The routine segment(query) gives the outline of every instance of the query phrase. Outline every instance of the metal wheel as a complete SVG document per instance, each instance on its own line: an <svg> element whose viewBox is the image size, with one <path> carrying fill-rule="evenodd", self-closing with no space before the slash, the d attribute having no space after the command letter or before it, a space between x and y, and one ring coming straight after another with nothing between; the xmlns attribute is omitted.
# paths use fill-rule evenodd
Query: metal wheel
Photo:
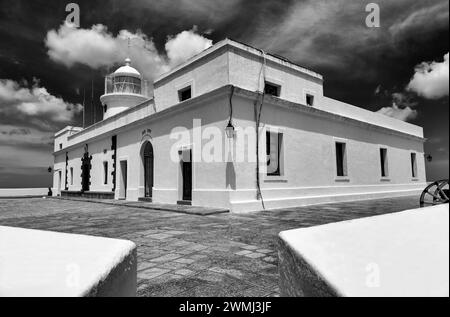
<svg viewBox="0 0 450 317"><path fill-rule="evenodd" d="M440 180L429 185L422 193L420 199L420 207L431 206L442 204L449 203L449 198L450 194L449 187L449 180Z"/></svg>

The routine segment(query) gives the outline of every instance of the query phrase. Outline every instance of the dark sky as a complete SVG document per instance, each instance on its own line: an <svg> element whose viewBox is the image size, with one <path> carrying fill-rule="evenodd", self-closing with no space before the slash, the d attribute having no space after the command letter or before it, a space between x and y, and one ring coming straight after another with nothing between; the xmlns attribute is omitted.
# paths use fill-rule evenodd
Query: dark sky
<svg viewBox="0 0 450 317"><path fill-rule="evenodd" d="M116 39L119 32L123 30L144 36L154 59L160 58L170 65L170 55L165 47L168 38L189 30L216 42L228 37L286 57L294 62L321 73L325 78L325 95L374 111L384 108L385 113L397 116L423 127L427 138L426 153L433 155L433 161L427 164L428 179L448 178L449 138L448 55L446 65L443 58L449 51L449 1L436 0L418 1L411 0L377 1L381 11L380 28L368 28L365 23L367 14L364 7L372 1L350 0L313 0L307 1L247 0L101 0L75 2L80 6L81 30L92 30L93 25L103 25L103 38ZM0 187L46 187L52 184L47 168L52 165L52 134L67 125L82 126L82 116L77 105L86 102L86 125L102 118L98 101L103 89L103 78L116 63L106 66L104 61L95 59L96 52L82 49L70 65L50 56L50 48L47 40L49 31L60 32L66 16L65 7L69 1L13 0L0 0ZM417 65L427 68L431 74L414 86L409 85L415 75ZM436 89L444 82L448 88ZM91 101L98 111L94 116ZM151 72L154 65L150 57ZM59 52L64 52L64 47L59 47ZM115 61L117 56L111 56L111 61Z"/></svg>

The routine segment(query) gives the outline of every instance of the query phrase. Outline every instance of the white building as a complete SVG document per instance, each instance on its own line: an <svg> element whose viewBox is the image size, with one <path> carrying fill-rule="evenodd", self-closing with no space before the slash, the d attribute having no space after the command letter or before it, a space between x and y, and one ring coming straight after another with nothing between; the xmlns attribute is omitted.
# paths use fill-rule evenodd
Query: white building
<svg viewBox="0 0 450 317"><path fill-rule="evenodd" d="M266 54L260 50L227 39L208 49L154 81L154 97L147 97L145 82L137 70L131 67L129 61L105 80L105 93L101 98L104 109L104 120L85 129L68 127L55 134L54 195L75 195L132 200L147 199L158 203L177 204L227 208L234 212L241 212L331 202L415 194L426 187L423 128L325 97L322 76L276 56ZM257 143L259 148L258 157L260 164L256 164ZM260 133L256 142L257 120Z"/></svg>

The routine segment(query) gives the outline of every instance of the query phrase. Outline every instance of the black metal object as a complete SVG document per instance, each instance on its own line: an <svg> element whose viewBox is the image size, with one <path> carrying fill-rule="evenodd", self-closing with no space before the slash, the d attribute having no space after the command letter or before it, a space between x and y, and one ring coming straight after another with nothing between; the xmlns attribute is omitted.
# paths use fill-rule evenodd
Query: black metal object
<svg viewBox="0 0 450 317"><path fill-rule="evenodd" d="M65 190L68 190L69 189L68 184L68 163L69 161L68 152L66 152L66 156L65 169Z"/></svg>
<svg viewBox="0 0 450 317"><path fill-rule="evenodd" d="M81 164L82 174L81 176L82 180L82 192L88 192L90 188L91 183L90 180L90 171L92 167L91 162L92 158L93 157L89 155L88 149L88 145L85 145L85 152L81 160L82 160L82 166Z"/></svg>
<svg viewBox="0 0 450 317"><path fill-rule="evenodd" d="M63 197L67 197L71 198L76 197L80 198L81 196L82 198L95 199L110 200L114 199L114 192L110 192L92 191L87 192L77 191L63 191L65 190L61 191L61 196Z"/></svg>
<svg viewBox="0 0 450 317"><path fill-rule="evenodd" d="M437 181L427 186L421 195L420 200L420 207L424 207L428 205L431 206L442 204L449 203L450 192L449 189L449 179Z"/></svg>
<svg viewBox="0 0 450 317"><path fill-rule="evenodd" d="M189 161L182 161L182 167L183 187L183 201L191 201L192 199L192 151L189 150Z"/></svg>
<svg viewBox="0 0 450 317"><path fill-rule="evenodd" d="M144 163L144 179L145 197L148 198L152 198L152 191L154 183L154 156L152 144L148 141L145 147L143 155Z"/></svg>
<svg viewBox="0 0 450 317"><path fill-rule="evenodd" d="M113 183L112 191L115 192L116 188L116 178L117 172L116 174L117 166L117 137L115 134L111 139L111 149L113 152L112 157L113 163L112 170L111 174L113 179L112 183Z"/></svg>

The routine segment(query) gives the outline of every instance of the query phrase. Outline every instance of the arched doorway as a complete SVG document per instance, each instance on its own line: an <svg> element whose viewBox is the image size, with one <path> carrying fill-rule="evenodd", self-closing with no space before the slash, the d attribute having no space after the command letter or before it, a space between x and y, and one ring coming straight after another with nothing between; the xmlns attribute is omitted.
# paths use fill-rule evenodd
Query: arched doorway
<svg viewBox="0 0 450 317"><path fill-rule="evenodd" d="M145 197L148 198L152 198L152 190L154 183L154 158L153 147L151 143L150 142L146 142L142 155L143 162L144 168L144 187Z"/></svg>

